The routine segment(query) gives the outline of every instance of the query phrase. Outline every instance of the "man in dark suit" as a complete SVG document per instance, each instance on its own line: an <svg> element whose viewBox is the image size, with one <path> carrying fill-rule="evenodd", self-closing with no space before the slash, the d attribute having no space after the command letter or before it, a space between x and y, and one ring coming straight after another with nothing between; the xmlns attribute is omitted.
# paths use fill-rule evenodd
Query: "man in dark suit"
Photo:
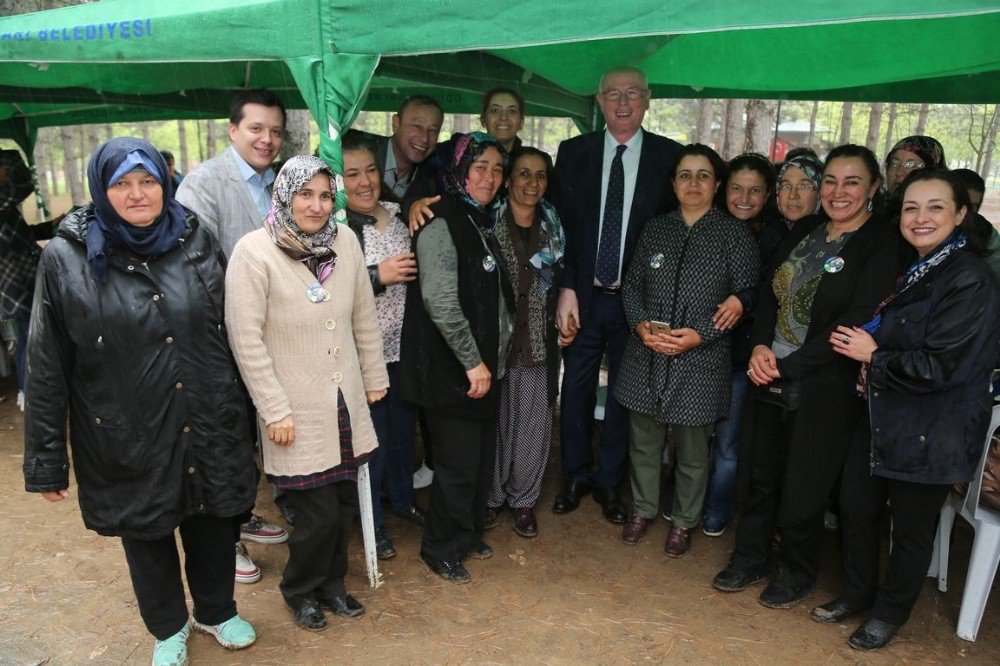
<svg viewBox="0 0 1000 666"><path fill-rule="evenodd" d="M383 176L382 197L389 195L401 202L411 192L411 188L421 180L421 163L434 152L443 120L443 110L435 99L427 95L417 94L408 97L402 102L397 113L392 116L393 135L389 136L369 135L376 145L376 163Z"/></svg>
<svg viewBox="0 0 1000 666"><path fill-rule="evenodd" d="M564 338L576 337L565 349L561 405L562 467L566 483L554 503L553 512L564 513L574 510L583 496L593 490L595 500L602 505L605 518L614 523L625 523L629 515L617 492L627 467L628 437L627 414L612 395L628 333L619 290L644 222L677 206L668 176L680 144L642 129L641 124L651 96L644 72L629 67L612 69L603 75L597 96L608 129L567 140L560 144L555 170L553 200L564 223L567 244L556 320ZM603 354L609 356L609 383L596 470L592 468L591 439L596 390Z"/></svg>

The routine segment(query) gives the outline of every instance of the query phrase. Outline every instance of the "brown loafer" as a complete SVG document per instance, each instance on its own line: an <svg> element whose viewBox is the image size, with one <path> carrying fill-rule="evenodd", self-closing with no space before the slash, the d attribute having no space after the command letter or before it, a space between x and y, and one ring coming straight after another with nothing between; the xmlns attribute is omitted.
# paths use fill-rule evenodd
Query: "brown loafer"
<svg viewBox="0 0 1000 666"><path fill-rule="evenodd" d="M514 531L519 535L526 538L532 538L537 536L538 531L536 518L532 507L511 509L514 518L513 525Z"/></svg>
<svg viewBox="0 0 1000 666"><path fill-rule="evenodd" d="M646 533L648 525L652 520L635 515L632 515L623 527L622 540L628 545L636 545Z"/></svg>
<svg viewBox="0 0 1000 666"><path fill-rule="evenodd" d="M670 529L664 550L667 555L671 557L679 557L685 554L690 548L690 544L691 538L689 529L675 526Z"/></svg>

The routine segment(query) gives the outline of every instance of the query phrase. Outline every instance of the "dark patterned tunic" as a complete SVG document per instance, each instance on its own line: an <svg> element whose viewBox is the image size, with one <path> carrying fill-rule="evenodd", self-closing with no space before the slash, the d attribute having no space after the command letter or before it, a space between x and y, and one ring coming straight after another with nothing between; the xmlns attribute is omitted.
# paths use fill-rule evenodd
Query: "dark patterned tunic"
<svg viewBox="0 0 1000 666"><path fill-rule="evenodd" d="M730 354L728 333L717 330L711 320L719 304L731 295L755 288L758 278L759 252L748 226L716 208L712 209L689 229L678 211L649 220L644 227L623 285L623 304L631 333L626 346L616 390L616 398L627 409L640 412L665 423L694 426L712 423L728 413L730 397ZM695 328L702 338L702 344L676 357L654 352L643 344L634 329L638 324L650 320L667 322L674 328Z"/></svg>

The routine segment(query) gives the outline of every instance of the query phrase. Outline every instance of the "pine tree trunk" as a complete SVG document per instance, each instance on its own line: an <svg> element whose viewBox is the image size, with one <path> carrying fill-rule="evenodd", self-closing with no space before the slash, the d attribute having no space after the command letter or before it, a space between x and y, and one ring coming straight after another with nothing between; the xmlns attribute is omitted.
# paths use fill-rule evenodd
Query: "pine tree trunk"
<svg viewBox="0 0 1000 666"><path fill-rule="evenodd" d="M544 151L546 150L545 143L545 125L546 121L544 117L538 117L537 121L538 123L538 140L534 147L539 148L537 149Z"/></svg>
<svg viewBox="0 0 1000 666"><path fill-rule="evenodd" d="M56 144L56 134L57 130L54 128L45 128L38 133L40 137L44 134L44 140L47 146L48 170L50 181L50 191L53 196L58 196L60 193L60 184L57 175L57 164L56 155L58 151Z"/></svg>
<svg viewBox="0 0 1000 666"><path fill-rule="evenodd" d="M981 167L978 171L985 181L989 176L992 165L992 158L996 147L998 130L1000 130L1000 105L994 105L991 123L985 137L983 148L983 158Z"/></svg>
<svg viewBox="0 0 1000 666"><path fill-rule="evenodd" d="M893 144L893 136L895 123L897 112L897 103L893 102L888 106L886 136L884 146L883 154L887 156Z"/></svg>
<svg viewBox="0 0 1000 666"><path fill-rule="evenodd" d="M59 129L59 133L64 155L64 173L68 188L70 192L73 205L78 206L85 204L84 192L78 160L78 138L73 126L64 126Z"/></svg>
<svg viewBox="0 0 1000 666"><path fill-rule="evenodd" d="M769 148L772 142L777 102L770 100L749 99L746 104L746 124L744 150L756 152L766 155L770 154Z"/></svg>
<svg viewBox="0 0 1000 666"><path fill-rule="evenodd" d="M50 200L51 193L46 169L48 161L48 146L46 141L43 141L40 134L36 141L34 152L34 158L38 180L38 185L42 199L48 203Z"/></svg>
<svg viewBox="0 0 1000 666"><path fill-rule="evenodd" d="M308 155L310 151L310 112L306 110L289 110L287 114L285 132L280 151L280 159L284 161L295 155Z"/></svg>
<svg viewBox="0 0 1000 666"><path fill-rule="evenodd" d="M114 138L114 128L111 123L107 123L104 125L105 135L105 141L108 141Z"/></svg>
<svg viewBox="0 0 1000 666"><path fill-rule="evenodd" d="M213 118L205 121L206 129L205 133L206 149L206 155L210 157L214 156L217 151L216 145L217 141L216 134L216 122Z"/></svg>
<svg viewBox="0 0 1000 666"><path fill-rule="evenodd" d="M470 132L470 118L468 114L455 114L453 117L453 133L461 133L465 134Z"/></svg>
<svg viewBox="0 0 1000 666"><path fill-rule="evenodd" d="M147 142L152 143L151 136L151 123L147 122L142 122L144 123L140 123L140 127L143 140Z"/></svg>
<svg viewBox="0 0 1000 666"><path fill-rule="evenodd" d="M701 143L706 145L711 143L711 126L713 117L714 105L714 100L710 99L700 99L698 103L698 120L695 132L694 142Z"/></svg>
<svg viewBox="0 0 1000 666"><path fill-rule="evenodd" d="M103 142L101 136L101 131L104 127L100 125L85 125L83 128L85 132L87 148L86 156L90 156Z"/></svg>
<svg viewBox="0 0 1000 666"><path fill-rule="evenodd" d="M177 157L179 162L175 163L175 169L179 171L183 174L187 172L190 167L188 146L186 124L184 120L177 120L178 130L179 153Z"/></svg>
<svg viewBox="0 0 1000 666"><path fill-rule="evenodd" d="M869 121L865 144L867 148L873 151L877 149L881 126L881 121L884 108L884 103L879 102L870 104Z"/></svg>
<svg viewBox="0 0 1000 666"><path fill-rule="evenodd" d="M723 137L721 156L727 160L743 152L743 145L744 131L742 115L745 101L741 99L731 99L726 102L725 119L722 131Z"/></svg>
<svg viewBox="0 0 1000 666"><path fill-rule="evenodd" d="M853 102L844 102L843 105L841 122L840 137L839 142L841 145L851 143L852 116L853 112Z"/></svg>
<svg viewBox="0 0 1000 666"><path fill-rule="evenodd" d="M805 144L808 147L812 147L815 135L815 131L819 109L819 102L817 99L813 104L810 116L809 130Z"/></svg>
<svg viewBox="0 0 1000 666"><path fill-rule="evenodd" d="M919 108L917 124L913 134L918 135L922 135L925 133L928 122L929 112L929 103L924 103Z"/></svg>

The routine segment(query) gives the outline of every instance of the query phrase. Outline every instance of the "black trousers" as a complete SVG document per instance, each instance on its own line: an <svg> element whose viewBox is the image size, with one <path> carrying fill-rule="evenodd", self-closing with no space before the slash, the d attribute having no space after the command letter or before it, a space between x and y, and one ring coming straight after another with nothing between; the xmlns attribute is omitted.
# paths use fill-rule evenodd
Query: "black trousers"
<svg viewBox="0 0 1000 666"><path fill-rule="evenodd" d="M748 496L738 526L732 564L744 568L754 568L765 565L770 558L772 540L776 527L781 536L776 583L790 587L802 587L814 584L818 575L821 550L824 533L823 518L825 507L842 469L849 441L849 433L844 438L810 437L807 433L815 426L802 420L802 412L785 412L781 408L758 401L751 453Z"/></svg>
<svg viewBox="0 0 1000 666"><path fill-rule="evenodd" d="M287 504L298 514L295 527L291 532L288 541L289 555L279 588L286 600L294 601L315 600L317 591L327 596L340 596L346 593L343 580L348 567L348 536L357 501L357 484L352 481L341 481L316 488L303 490L285 490Z"/></svg>
<svg viewBox="0 0 1000 666"><path fill-rule="evenodd" d="M474 542L483 536L487 497L490 489L497 444L495 419L473 420L452 417L428 410L427 417L434 440L434 479L432 483L427 523L423 533L421 552L439 560L460 561L468 555Z"/></svg>
<svg viewBox="0 0 1000 666"><path fill-rule="evenodd" d="M864 608L871 607L871 617L898 626L907 621L923 585L933 552L933 546L941 507L951 486L923 484L872 476L870 470L870 431L866 418L852 442L842 480L840 526L842 531L843 577L841 598L853 605ZM891 546L884 582L879 586L879 560L882 517L888 499L891 519Z"/></svg>
<svg viewBox="0 0 1000 666"><path fill-rule="evenodd" d="M201 623L211 625L222 623L237 614L234 592L235 561L232 538L234 519L206 515L187 518L179 526L185 557L184 567L194 605L194 618ZM140 612L147 629L156 639L163 640L178 632L188 622L188 611L181 577L180 562L174 534L150 540L127 537L121 539Z"/></svg>

